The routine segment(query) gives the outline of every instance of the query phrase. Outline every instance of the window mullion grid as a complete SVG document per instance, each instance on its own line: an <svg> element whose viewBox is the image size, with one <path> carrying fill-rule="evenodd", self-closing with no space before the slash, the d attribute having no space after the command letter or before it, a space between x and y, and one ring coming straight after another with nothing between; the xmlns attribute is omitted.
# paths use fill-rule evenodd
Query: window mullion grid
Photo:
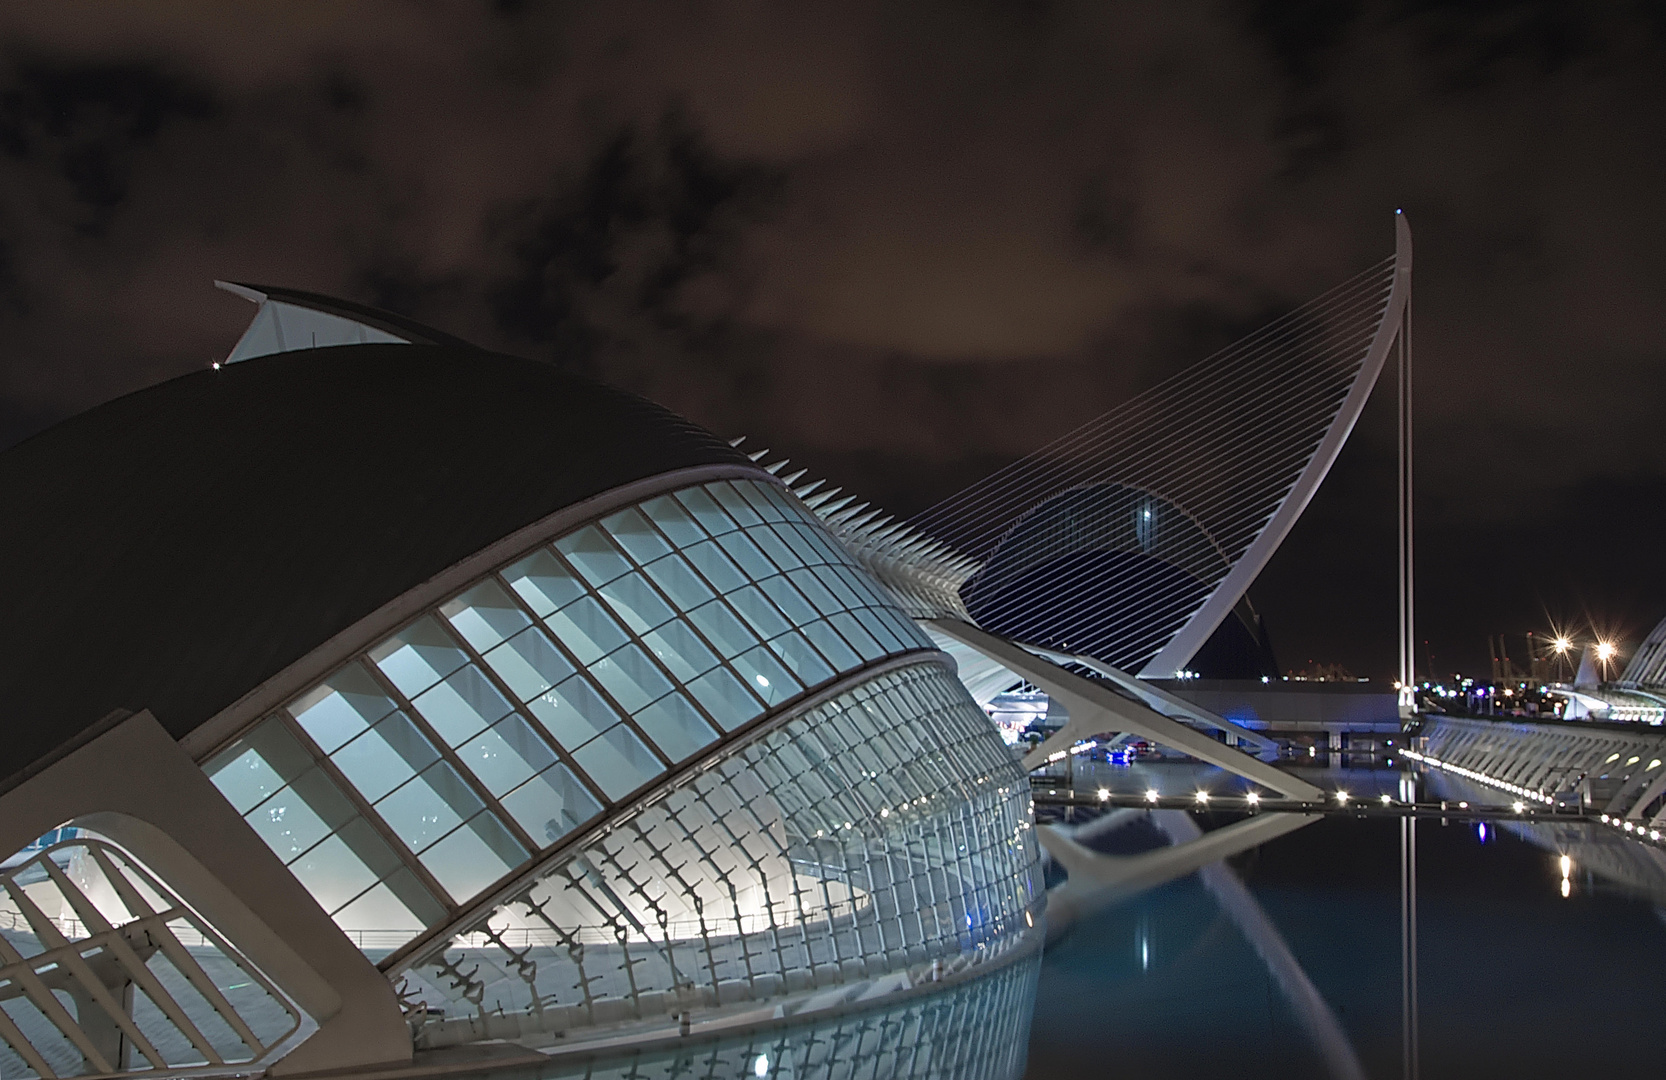
<svg viewBox="0 0 1666 1080"><path fill-rule="evenodd" d="M525 613L532 617L533 625L544 629L562 652L574 666L575 670L588 680L592 689L603 697L621 720L638 738L660 764L661 774L675 765L668 757L635 721L634 716L617 701L601 679L591 673L590 666L582 663L561 636L535 615L513 588L509 588L508 592L513 602L519 604ZM574 580L582 583L588 594L620 628L625 635L628 643L638 645L650 661L666 675L671 685L680 688L683 684L670 673L628 624L614 613L611 604L601 595L599 587L595 586L552 544L546 547L573 576ZM597 522L597 529L625 558L628 565L635 566L634 562L620 548L609 533ZM604 796L602 800L603 805L611 805L612 801ZM517 701L518 697L511 692L507 699ZM611 656L616 649L597 660ZM603 732L593 738L600 738ZM672 610L678 610L673 605Z"/></svg>
<svg viewBox="0 0 1666 1080"><path fill-rule="evenodd" d="M597 527L621 553L640 581L665 602L669 610L674 612L673 620L678 622L708 649L717 660L719 666L728 667L728 662L723 657L722 653L700 630L688 616L688 612L664 590L654 580L628 551L624 551L623 547L598 520ZM617 621L631 641L640 646L649 659L667 676L671 684L679 691L683 691L685 699L720 733L728 731L728 727L718 721L716 717L700 703L688 689L686 684L675 676L640 636L623 620L614 615ZM639 504L633 508L637 509L643 521L665 541L670 552L681 558L685 566L710 589L714 598L721 598L723 594L708 580L700 572L692 561L683 556L682 551L658 526L646 512L642 511ZM574 575L575 580L583 582L584 586L609 613L613 615L612 606L600 593L599 588L593 586L552 544L549 548L557 557L561 564L569 569ZM511 588L509 592L516 602L527 608L523 599ZM704 528L689 514L689 521L705 532ZM589 672L581 664L579 670ZM652 747L653 741L648 738L647 743ZM599 687L599 680L591 680ZM552 635L559 642L559 635ZM712 540L708 532L705 538ZM624 715L622 708L619 715ZM669 625L662 622L660 626ZM650 631L660 627L652 627ZM633 722L632 727L637 728Z"/></svg>
<svg viewBox="0 0 1666 1080"><path fill-rule="evenodd" d="M324 774L376 834L389 844L389 849L439 905L452 914L457 910L460 902L454 902L450 895L388 824L287 709L281 707L274 714ZM290 865L304 857L340 830L333 830L285 865ZM363 896L362 892L340 907L345 907ZM377 884L386 881L386 874L376 878Z"/></svg>
<svg viewBox="0 0 1666 1080"><path fill-rule="evenodd" d="M541 849L504 808L449 744L439 736L426 719L369 657L366 653L362 658L377 684L398 706L431 744L442 759L452 766L486 807L522 846L528 855ZM461 643L461 636L454 632L436 607L426 612L455 643ZM462 819L459 825L444 835L449 836L457 830L468 826L473 816ZM444 682L454 671L438 679L434 685ZM505 700L514 701L514 696L508 695Z"/></svg>
<svg viewBox="0 0 1666 1080"><path fill-rule="evenodd" d="M749 680L743 678L733 665L732 658L726 658L722 649L706 636L686 611L663 590L629 553L625 552L625 557L628 563L639 570L641 579L645 582L659 595L665 599L672 610L678 613L678 617L688 631L704 644L718 660L718 665L729 671L759 702L766 713L771 710L771 706L756 694ZM671 553L675 554L679 557L690 572L708 588L714 599L722 603L726 610L762 645L768 646L756 633L750 624L727 599L727 594L714 582L705 575L692 559L688 558L684 553L684 548L675 543L646 512L642 512L642 518L666 543ZM686 506L682 507L689 522L702 531L705 541L714 544L718 552L725 558L729 557L717 540ZM703 715L713 722L716 729L721 732L729 730L728 726L720 722L689 694L688 696ZM622 551L623 547L608 533L608 538ZM745 528L737 525L736 531L745 536ZM648 653L658 663L658 658L653 656L652 649L647 649ZM673 678L673 682L680 687L683 683ZM837 671L836 666L829 662L829 667ZM758 583L748 579L748 583L755 585ZM630 627L625 626L627 633L631 633ZM791 626L792 620L784 619ZM606 534L606 528L601 529ZM679 500L678 505L683 506Z"/></svg>
<svg viewBox="0 0 1666 1080"><path fill-rule="evenodd" d="M568 767L589 790L599 806L608 808L612 802L566 748L560 745L538 720L532 716L526 705L473 646L465 640L460 644L473 665L512 706L534 733L556 756L557 760ZM529 625L546 633L577 673L589 681L593 690L603 691L597 681L589 677L588 669L578 661L558 635L548 629L497 570L481 580L491 580L530 620ZM434 613L440 620L448 622L436 606ZM534 845L532 850L539 851L550 845ZM546 545L545 550L553 552L553 548ZM467 587L457 595L468 592Z"/></svg>
<svg viewBox="0 0 1666 1080"><path fill-rule="evenodd" d="M767 649L769 643L761 638L748 622L728 599L728 595L719 588L694 564L693 560L683 557L685 563L689 568L711 591L714 597L722 601L724 605L757 640ZM836 677L843 673L839 665L831 658L826 656L807 635L802 634L802 628L797 624L771 600L761 587L761 579L757 580L749 580L749 584L753 585L764 599L771 607L782 615L784 622L794 630L800 631L800 635L816 655L820 657L830 670L834 671ZM722 651L713 647L711 642L693 624L692 620L685 620L690 628L719 658L719 662L739 678L743 685L746 685L749 692L754 692L749 680L740 677L739 672L736 672L730 659L723 658ZM725 558L730 558L715 536L685 507L685 511L688 515L688 520L701 530L706 540L716 545L719 552L723 553ZM676 544L645 512L643 518L666 542L671 551L681 556L683 549ZM737 525L737 529L731 531L738 532L743 538L747 536L748 530L746 526ZM778 575L769 576L782 576L788 584L792 585L791 578L786 576L787 570L778 570ZM845 640L843 635L839 635L837 628L828 622L829 627L841 640ZM759 546L760 553L774 566L774 561L770 559L766 552ZM860 658L861 652L852 645L850 650ZM657 585L644 572L643 577L655 586L657 592ZM811 564L805 564L801 569L812 570ZM674 602L671 606L674 610L680 610ZM772 707L764 703L766 713ZM724 725L718 724L720 730L725 730ZM827 621L826 617L822 616L819 621ZM814 689L806 686L806 690ZM766 521L764 527L769 526ZM630 558L627 552L626 558ZM634 564L635 560L629 560ZM813 604L809 605L814 608Z"/></svg>

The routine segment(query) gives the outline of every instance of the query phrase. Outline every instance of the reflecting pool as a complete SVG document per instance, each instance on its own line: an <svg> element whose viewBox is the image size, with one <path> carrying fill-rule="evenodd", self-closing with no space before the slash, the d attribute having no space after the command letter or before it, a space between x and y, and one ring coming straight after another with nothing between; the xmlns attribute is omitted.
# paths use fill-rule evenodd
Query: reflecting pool
<svg viewBox="0 0 1666 1080"><path fill-rule="evenodd" d="M1050 945L1042 964L1029 1049L1027 1076L1298 1078L1402 1075L1400 822L1333 816L1220 863L1146 891L1084 918ZM1635 844L1597 826L1522 827L1517 823L1424 820L1417 830L1420 1075L1424 1078L1658 1076L1666 946L1666 874L1655 880ZM1213 770L1157 764L1075 777L1077 786L1115 784L1118 790L1229 790L1233 780ZM1124 825L1085 836L1099 852L1128 854L1170 843L1160 812L1125 811ZM1310 770L1304 779L1363 796L1397 791L1398 771ZM1426 796L1498 801L1435 775L1424 779Z"/></svg>

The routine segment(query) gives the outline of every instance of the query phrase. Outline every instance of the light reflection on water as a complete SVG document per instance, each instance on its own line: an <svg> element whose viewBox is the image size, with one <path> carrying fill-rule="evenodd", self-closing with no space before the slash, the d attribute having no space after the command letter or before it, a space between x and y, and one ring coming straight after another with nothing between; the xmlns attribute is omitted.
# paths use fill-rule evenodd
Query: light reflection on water
<svg viewBox="0 0 1666 1080"><path fill-rule="evenodd" d="M1666 998L1658 973L1666 968L1666 861L1610 830L1581 825L1533 826L1506 820L1472 823L1425 820L1418 826L1422 1074L1423 1078L1659 1075L1658 1020ZM1332 1076L1301 1017L1259 953L1195 874L1124 901L1083 921L1050 949L1043 963L1027 1076L1299 1078ZM1233 866L1336 1018L1369 1077L1400 1076L1399 822L1333 817L1232 859ZM1078 770L1077 786L1183 795L1201 787L1224 795L1242 784L1207 766L1144 764ZM1301 770L1305 780L1366 797L1397 793L1398 770ZM1425 797L1497 802L1430 776ZM1156 842L1148 832L1093 846L1125 854Z"/></svg>

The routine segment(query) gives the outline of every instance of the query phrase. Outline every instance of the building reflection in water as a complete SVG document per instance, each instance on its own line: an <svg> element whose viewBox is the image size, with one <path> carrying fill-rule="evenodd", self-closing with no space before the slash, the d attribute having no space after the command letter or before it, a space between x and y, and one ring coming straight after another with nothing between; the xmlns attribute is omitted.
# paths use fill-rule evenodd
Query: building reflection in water
<svg viewBox="0 0 1666 1080"><path fill-rule="evenodd" d="M551 1062L536 1069L494 1072L494 1080L704 1080L777 1077L795 1080L858 1076L924 1080L953 1077L969 1080L1007 1080L1023 1075L1041 960L1039 953L980 978L939 992L912 996L883 1008L844 1013L801 1024L776 1023L724 1038L683 1037L613 1055L598 1052L565 1060L558 1051Z"/></svg>

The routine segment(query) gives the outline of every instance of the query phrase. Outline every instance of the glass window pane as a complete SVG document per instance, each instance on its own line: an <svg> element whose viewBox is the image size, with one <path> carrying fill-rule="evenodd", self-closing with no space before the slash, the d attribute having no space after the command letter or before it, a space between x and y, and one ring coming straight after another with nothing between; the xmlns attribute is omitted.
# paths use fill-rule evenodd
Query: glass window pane
<svg viewBox="0 0 1666 1080"><path fill-rule="evenodd" d="M458 748L458 757L494 796L500 796L517 787L556 761L554 753L519 714L506 719L494 728Z"/></svg>
<svg viewBox="0 0 1666 1080"><path fill-rule="evenodd" d="M503 571L504 578L536 615L543 617L587 592L584 584L547 549L541 549Z"/></svg>
<svg viewBox="0 0 1666 1080"><path fill-rule="evenodd" d="M783 702L799 693L803 688L767 648L760 646L730 661L744 681L770 706Z"/></svg>
<svg viewBox="0 0 1666 1080"><path fill-rule="evenodd" d="M815 565L825 561L818 549L804 538L800 531L803 527L789 523L774 525L774 531L790 548L801 563L805 565Z"/></svg>
<svg viewBox="0 0 1666 1080"><path fill-rule="evenodd" d="M416 698L412 704L447 745L455 746L487 727L511 711L512 706L482 672L472 664L447 677L445 681Z"/></svg>
<svg viewBox="0 0 1666 1080"><path fill-rule="evenodd" d="M542 844L552 844L600 813L601 807L592 794L565 765L557 764L501 799L505 808L534 840Z"/></svg>
<svg viewBox="0 0 1666 1080"><path fill-rule="evenodd" d="M285 787L256 808L245 817L248 822L281 860L288 863L311 847L329 833L330 828L293 787Z"/></svg>
<svg viewBox="0 0 1666 1080"><path fill-rule="evenodd" d="M619 720L617 713L584 676L574 676L528 703L528 707L535 717L561 746L570 750L588 741L602 731L614 726Z"/></svg>
<svg viewBox="0 0 1666 1080"><path fill-rule="evenodd" d="M819 614L785 576L778 575L761 582L759 586L794 626L802 626L819 619Z"/></svg>
<svg viewBox="0 0 1666 1080"><path fill-rule="evenodd" d="M824 566L812 571L816 576L838 599L842 607L846 610L867 606L869 599L855 592L839 572L842 567Z"/></svg>
<svg viewBox="0 0 1666 1080"><path fill-rule="evenodd" d="M674 621L644 635L644 642L679 682L685 683L716 665L719 661L687 624L680 621Z"/></svg>
<svg viewBox="0 0 1666 1080"><path fill-rule="evenodd" d="M370 656L393 684L409 698L418 694L467 662L467 655L433 617L425 616L410 626L371 649Z"/></svg>
<svg viewBox="0 0 1666 1080"><path fill-rule="evenodd" d="M748 537L746 533L735 532L718 539L718 543L725 551L754 582L777 573L777 569Z"/></svg>
<svg viewBox="0 0 1666 1080"><path fill-rule="evenodd" d="M608 611L594 597L585 596L545 619L546 624L583 664L588 665L628 640L627 635Z"/></svg>
<svg viewBox="0 0 1666 1080"><path fill-rule="evenodd" d="M600 592L611 608L631 629L640 634L669 620L674 614L672 610L643 576L638 572L623 576L600 588Z"/></svg>
<svg viewBox="0 0 1666 1080"><path fill-rule="evenodd" d="M784 515L780 509L764 491L774 489L775 485L762 482L733 481L732 485L747 502L752 509L765 521L771 522L783 520Z"/></svg>
<svg viewBox="0 0 1666 1080"><path fill-rule="evenodd" d="M210 778L239 814L244 814L285 785L284 779L260 753L245 741L238 743L217 757L204 768Z"/></svg>
<svg viewBox="0 0 1666 1080"><path fill-rule="evenodd" d="M456 830L420 856L422 863L457 901L462 902L476 895L525 860L525 854L519 851L519 846L496 819L489 814L480 814L463 827Z"/></svg>
<svg viewBox="0 0 1666 1080"><path fill-rule="evenodd" d="M833 616L829 620L866 661L876 660L887 655L886 650L848 613L841 613Z"/></svg>
<svg viewBox="0 0 1666 1080"><path fill-rule="evenodd" d="M414 937L425 928L423 921L414 914L385 883L380 883L334 914L334 919L345 930L376 930L375 944L384 948L395 948Z"/></svg>
<svg viewBox="0 0 1666 1080"><path fill-rule="evenodd" d="M736 527L734 523L703 488L695 487L676 493L677 499L694 517L707 532L715 536L731 531Z"/></svg>
<svg viewBox="0 0 1666 1080"><path fill-rule="evenodd" d="M669 555L646 566L647 573L681 611L688 611L709 599L714 595L710 589L693 571L687 562L678 555Z"/></svg>
<svg viewBox="0 0 1666 1080"><path fill-rule="evenodd" d="M725 657L733 656L757 644L758 639L733 613L722 601L714 600L690 612L688 618L713 646Z"/></svg>
<svg viewBox="0 0 1666 1080"><path fill-rule="evenodd" d="M663 771L664 767L635 733L622 724L592 740L574 753L575 760L611 800L618 800Z"/></svg>
<svg viewBox="0 0 1666 1080"><path fill-rule="evenodd" d="M844 638L826 621L819 621L804 627L804 632L822 654L834 665L835 669L842 672L855 668L862 663L862 659Z"/></svg>
<svg viewBox="0 0 1666 1080"><path fill-rule="evenodd" d="M575 668L541 629L532 626L486 654L485 658L492 668L522 702L531 699L572 673Z"/></svg>
<svg viewBox="0 0 1666 1080"><path fill-rule="evenodd" d="M888 653L903 652L907 647L894 633L891 629L878 615L874 609L862 609L854 613L858 620L875 638Z"/></svg>
<svg viewBox="0 0 1666 1080"><path fill-rule="evenodd" d="M332 912L346 904L375 883L375 876L339 836L332 836L292 863L290 869L326 912Z"/></svg>
<svg viewBox="0 0 1666 1080"><path fill-rule="evenodd" d="M789 633L773 640L768 644L804 686L813 687L833 677L834 671L803 637L796 633Z"/></svg>
<svg viewBox="0 0 1666 1080"><path fill-rule="evenodd" d="M601 530L594 526L587 526L556 541L555 546L591 585L602 584L628 571L630 565Z"/></svg>
<svg viewBox="0 0 1666 1080"><path fill-rule="evenodd" d="M334 764L367 801L374 802L440 758L438 753L416 727L402 714L396 713L330 756Z"/></svg>
<svg viewBox="0 0 1666 1080"><path fill-rule="evenodd" d="M791 571L788 576L801 593L825 616L846 610L845 605L837 599L811 570Z"/></svg>
<svg viewBox="0 0 1666 1080"><path fill-rule="evenodd" d="M483 804L448 764L442 762L430 768L376 804L377 811L392 830L411 850L419 852L450 831L466 817L478 811Z"/></svg>
<svg viewBox="0 0 1666 1080"><path fill-rule="evenodd" d="M688 689L705 710L726 730L732 731L761 713L764 708L734 673L727 669L720 667L690 683Z"/></svg>
<svg viewBox="0 0 1666 1080"><path fill-rule="evenodd" d="M713 541L705 541L687 548L683 553L694 566L719 593L724 593L744 585L748 580Z"/></svg>
<svg viewBox="0 0 1666 1080"><path fill-rule="evenodd" d="M688 699L679 693L673 693L661 699L635 715L634 721L672 762L680 762L717 739L717 733Z"/></svg>
<svg viewBox="0 0 1666 1080"><path fill-rule="evenodd" d="M870 575L854 566L849 564L836 567L836 571L851 589L856 596L860 598L860 603L853 606L877 606L886 603L877 584Z"/></svg>
<svg viewBox="0 0 1666 1080"><path fill-rule="evenodd" d="M761 520L756 512L730 484L720 481L704 485L705 489L742 528L748 528L758 524Z"/></svg>
<svg viewBox="0 0 1666 1080"><path fill-rule="evenodd" d="M682 506L670 495L653 498L641 504L641 509L677 547L686 547L704 538L704 532Z"/></svg>
<svg viewBox="0 0 1666 1080"><path fill-rule="evenodd" d="M332 751L365 730L373 723L394 710L395 704L361 665L355 661L290 704L290 712L325 753Z"/></svg>
<svg viewBox="0 0 1666 1080"><path fill-rule="evenodd" d="M599 523L638 565L643 565L667 553L671 548L637 508L630 508L605 518Z"/></svg>
<svg viewBox="0 0 1666 1080"><path fill-rule="evenodd" d="M790 629L791 625L756 586L748 586L728 594L725 598L746 620L762 639L772 638Z"/></svg>
<svg viewBox="0 0 1666 1080"><path fill-rule="evenodd" d="M528 626L531 622L524 612L494 580L488 579L442 606L441 611L465 640L479 652L483 652Z"/></svg>
<svg viewBox="0 0 1666 1080"><path fill-rule="evenodd" d="M782 570L794 569L804 564L791 548L780 539L774 529L760 527L750 531L747 535L769 558L774 565Z"/></svg>
<svg viewBox="0 0 1666 1080"><path fill-rule="evenodd" d="M913 620L888 607L873 609L904 643L906 648L929 648L933 647Z"/></svg>
<svg viewBox="0 0 1666 1080"><path fill-rule="evenodd" d="M668 679L641 648L633 644L620 649L594 664L589 669L591 674L626 712L632 712L667 692L672 688Z"/></svg>
<svg viewBox="0 0 1666 1080"><path fill-rule="evenodd" d="M799 499L793 494L784 488L773 485L759 485L765 497L781 511L783 518L790 521L802 516L805 512Z"/></svg>

